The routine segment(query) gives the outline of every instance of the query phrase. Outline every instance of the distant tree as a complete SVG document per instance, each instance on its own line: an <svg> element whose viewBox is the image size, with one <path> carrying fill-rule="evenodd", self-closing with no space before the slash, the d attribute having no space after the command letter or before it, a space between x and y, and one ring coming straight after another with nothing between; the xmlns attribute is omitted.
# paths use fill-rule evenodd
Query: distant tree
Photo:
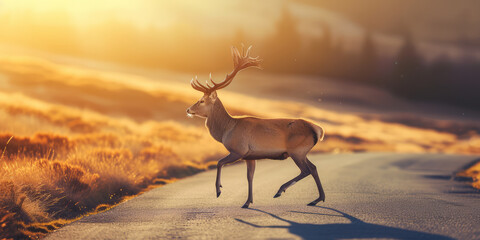
<svg viewBox="0 0 480 240"><path fill-rule="evenodd" d="M450 80L452 83L450 90L454 96L453 98L457 104L460 104L464 106L472 107L478 110L480 106L480 96L479 92L480 86L480 61L472 56L468 56L454 65L453 70L452 76Z"/></svg>
<svg viewBox="0 0 480 240"><path fill-rule="evenodd" d="M263 49L265 50L264 58L269 60L264 63L270 70L284 72L291 72L297 70L299 65L298 62L300 56L301 44L301 38L297 28L297 22L285 5L278 21L276 22L276 26L274 34L266 39Z"/></svg>
<svg viewBox="0 0 480 240"><path fill-rule="evenodd" d="M363 83L372 84L379 84L379 71L378 58L371 32L367 31L365 34L364 40L358 60L357 68L358 68L357 74L358 74L357 78Z"/></svg>
<svg viewBox="0 0 480 240"><path fill-rule="evenodd" d="M453 65L447 57L442 57L435 60L429 67L428 74L425 79L425 81L430 87L429 91L426 91L427 97L436 100L444 100L451 99L455 95L453 76Z"/></svg>
<svg viewBox="0 0 480 240"><path fill-rule="evenodd" d="M424 78L425 76L425 69L423 61L416 48L410 34L405 34L404 43L400 50L396 59L395 60L392 72L392 76L388 85L391 91L400 95L412 98L421 98L426 89L429 87Z"/></svg>
<svg viewBox="0 0 480 240"><path fill-rule="evenodd" d="M322 36L314 38L312 38L308 47L305 52L304 62L303 65L309 68L305 70L310 73L317 74L327 76L332 74L332 60L334 57L332 36L330 28L327 24L322 24Z"/></svg>
<svg viewBox="0 0 480 240"><path fill-rule="evenodd" d="M480 106L480 95L477 90L480 89L480 82L477 80L480 79L480 62L477 60L472 58L454 63L446 57L442 57L437 59L429 66L428 75L425 80L429 87L428 91L424 91L424 97L429 100L451 104L455 104L461 106L476 109Z"/></svg>

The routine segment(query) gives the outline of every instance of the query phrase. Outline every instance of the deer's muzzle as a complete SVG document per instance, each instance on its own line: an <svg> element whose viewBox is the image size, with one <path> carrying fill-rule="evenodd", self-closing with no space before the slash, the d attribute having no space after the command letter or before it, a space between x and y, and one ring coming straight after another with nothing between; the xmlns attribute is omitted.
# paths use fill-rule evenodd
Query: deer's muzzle
<svg viewBox="0 0 480 240"><path fill-rule="evenodd" d="M194 114L193 111L192 113L189 107L186 111L187 116L191 118L193 118Z"/></svg>

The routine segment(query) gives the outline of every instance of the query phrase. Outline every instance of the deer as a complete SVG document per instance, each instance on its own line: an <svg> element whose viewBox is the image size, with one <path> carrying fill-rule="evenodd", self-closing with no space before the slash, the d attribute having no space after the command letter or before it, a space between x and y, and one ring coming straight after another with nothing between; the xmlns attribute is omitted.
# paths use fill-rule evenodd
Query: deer
<svg viewBox="0 0 480 240"><path fill-rule="evenodd" d="M271 119L248 116L231 116L225 108L218 96L216 91L226 87L231 83L238 72L249 67L261 68L260 64L262 60L257 57L249 57L251 46L246 50L242 47L241 53L237 48L232 46L231 51L235 68L225 78L221 83L214 82L210 72L210 84L207 80L205 85L201 84L196 76L190 83L193 88L204 94L200 99L186 110L187 116L204 118L206 127L213 138L224 145L230 154L218 161L215 186L217 198L220 196L222 187L221 180L222 167L244 159L247 165L248 197L242 208L248 208L253 202L253 178L257 160L263 159L284 160L290 157L301 171L299 175L282 185L273 198L278 198L290 187L311 174L314 179L319 193L319 197L307 205L314 206L321 201L325 202L325 194L315 165L306 156L316 144L324 139L325 133L323 128L309 121L299 118L294 119L280 118Z"/></svg>

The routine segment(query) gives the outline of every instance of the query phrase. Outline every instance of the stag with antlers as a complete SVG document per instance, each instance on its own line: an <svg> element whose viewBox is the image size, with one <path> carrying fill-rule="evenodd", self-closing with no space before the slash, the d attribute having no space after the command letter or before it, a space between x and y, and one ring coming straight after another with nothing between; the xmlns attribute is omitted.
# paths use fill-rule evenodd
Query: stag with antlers
<svg viewBox="0 0 480 240"><path fill-rule="evenodd" d="M217 198L221 193L221 172L224 165L233 163L241 159L245 159L247 166L248 192L248 199L242 207L247 209L252 202L253 204L252 187L253 176L257 159L271 159L282 160L291 157L300 170L300 174L281 186L274 197L279 197L288 188L308 175L312 175L318 188L319 197L307 205L313 206L321 201L325 201L325 194L320 181L316 167L307 157L307 153L311 150L318 141L322 141L325 133L323 128L311 122L301 119L265 119L254 117L233 117L226 110L217 95L217 90L224 88L230 84L237 73L245 68L252 67L260 68L261 61L258 57L254 58L249 56L250 47L241 53L233 46L232 53L234 64L234 68L232 72L226 75L225 79L219 83L213 81L210 73L210 81L204 85L198 82L197 78L191 80L191 86L204 94L199 101L187 109L187 116L197 116L206 119L206 126L214 139L223 144L230 154L218 161L217 167L216 188Z"/></svg>

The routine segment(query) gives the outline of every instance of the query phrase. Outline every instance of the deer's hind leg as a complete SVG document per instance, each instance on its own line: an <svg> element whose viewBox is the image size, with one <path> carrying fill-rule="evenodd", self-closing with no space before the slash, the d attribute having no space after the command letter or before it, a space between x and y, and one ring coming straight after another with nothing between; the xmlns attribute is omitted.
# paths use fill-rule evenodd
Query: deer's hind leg
<svg viewBox="0 0 480 240"><path fill-rule="evenodd" d="M292 157L293 160L297 166L301 171L301 173L297 176L284 184L281 186L275 195L274 198L276 198L280 197L282 193L286 191L286 190L297 182L308 176L310 173L310 171L305 162L300 161L301 158L300 158L293 156Z"/></svg>
<svg viewBox="0 0 480 240"><path fill-rule="evenodd" d="M319 178L317 170L315 165L307 158L305 158L306 160L307 165L316 183L319 193L319 198L318 198L307 205L311 206L315 206L318 202L323 201L324 203L325 199L325 194Z"/></svg>

